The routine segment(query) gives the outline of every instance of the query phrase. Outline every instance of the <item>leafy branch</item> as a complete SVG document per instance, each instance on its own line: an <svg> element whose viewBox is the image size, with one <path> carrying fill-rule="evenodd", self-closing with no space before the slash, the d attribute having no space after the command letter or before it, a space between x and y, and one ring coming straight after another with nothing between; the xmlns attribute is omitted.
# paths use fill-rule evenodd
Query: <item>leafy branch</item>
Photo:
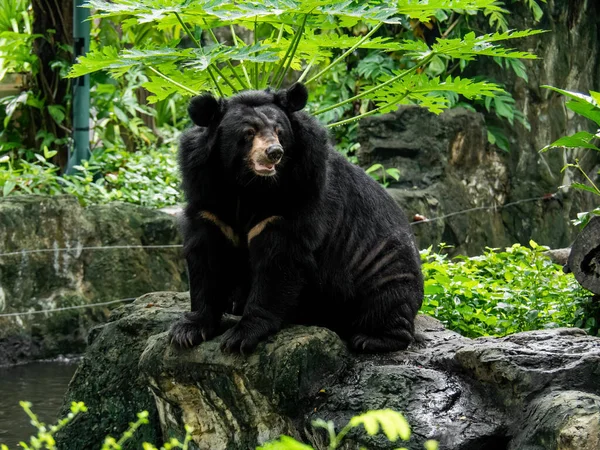
<svg viewBox="0 0 600 450"><path fill-rule="evenodd" d="M215 90L221 96L226 96L251 88L282 87L290 71L301 72L300 79L307 78L309 71L316 71L305 83L315 83L333 75L344 61L360 49L375 49L388 54L401 55L401 68L368 83L357 84L354 95L314 111L315 115L341 110L359 100L370 107L349 119L332 121L331 126L339 126L366 116L390 110L402 103L416 103L437 113L450 106L442 92L447 91L470 98L495 97L505 92L495 84L448 77L443 81L432 76L429 65L441 59L467 61L482 56L511 60L536 58L533 54L502 47L504 41L537 35L539 31L500 31L479 36L469 33L459 38L441 38L430 46L420 40L397 41L380 35L384 24L401 25L407 18L426 22L439 11L449 11L461 15L464 11L502 14L504 10L496 0L433 0L393 6L376 2L360 2L309 0L270 0L264 4L248 1L232 3L224 0L203 0L196 2L179 2L171 0L90 0L86 5L95 10L94 18L116 17L151 24L157 31L175 30L169 45L150 40L141 46L120 50L108 46L95 48L75 64L68 76L75 77L104 69L117 78L133 68L142 68L154 76L145 86L154 95L151 100L163 99L176 92L188 96L207 89ZM196 37L189 25L201 26L208 43ZM217 37L216 28L231 30L231 41ZM352 36L346 31L360 24L365 28L361 36ZM196 48L186 48L176 30L181 30Z"/></svg>

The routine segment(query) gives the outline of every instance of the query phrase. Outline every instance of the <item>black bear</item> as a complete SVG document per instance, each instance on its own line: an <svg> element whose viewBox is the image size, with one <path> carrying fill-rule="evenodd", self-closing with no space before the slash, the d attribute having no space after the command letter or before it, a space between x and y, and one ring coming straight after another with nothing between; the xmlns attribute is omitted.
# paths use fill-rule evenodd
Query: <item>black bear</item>
<svg viewBox="0 0 600 450"><path fill-rule="evenodd" d="M183 216L184 252L187 260L192 310L172 326L170 332L172 343L189 348L218 334L222 314L236 307L243 311L241 320L223 335L220 347L225 351L251 352L261 340L277 332L284 323L300 323L324 326L335 331L357 351L378 352L405 349L412 340L415 316L422 303L423 285L419 254L406 217L390 196L360 168L353 165L333 149L325 129L313 118L300 110L306 105L308 94L304 86L298 83L286 90L242 92L228 99L216 99L208 94L192 98L188 111L196 126L185 132L180 141L180 165L187 204Z"/></svg>

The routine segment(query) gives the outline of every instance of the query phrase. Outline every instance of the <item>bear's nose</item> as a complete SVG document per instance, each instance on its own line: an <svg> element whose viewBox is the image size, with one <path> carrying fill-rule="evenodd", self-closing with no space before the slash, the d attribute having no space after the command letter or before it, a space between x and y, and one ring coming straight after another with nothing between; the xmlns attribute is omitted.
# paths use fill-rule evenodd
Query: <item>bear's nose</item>
<svg viewBox="0 0 600 450"><path fill-rule="evenodd" d="M284 152L282 146L278 144L275 144L268 147L265 152L267 157L271 162L276 163L282 158Z"/></svg>

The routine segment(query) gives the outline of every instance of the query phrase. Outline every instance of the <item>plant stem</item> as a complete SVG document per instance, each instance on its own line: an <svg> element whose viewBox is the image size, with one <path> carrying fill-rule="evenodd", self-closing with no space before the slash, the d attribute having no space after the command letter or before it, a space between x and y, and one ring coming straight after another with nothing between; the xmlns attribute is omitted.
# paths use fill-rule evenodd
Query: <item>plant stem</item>
<svg viewBox="0 0 600 450"><path fill-rule="evenodd" d="M308 80L307 80L306 84L309 84L321 77L323 74L327 73L330 69L341 61L367 40L382 26L383 22L379 22L375 27L353 46L337 58L326 67Z"/></svg>
<svg viewBox="0 0 600 450"><path fill-rule="evenodd" d="M330 437L330 449L331 449L335 450L343 440L348 432L352 429L352 427L349 422L332 440Z"/></svg>
<svg viewBox="0 0 600 450"><path fill-rule="evenodd" d="M262 64L262 70L263 76L261 82L261 89L266 89L268 84L269 76L272 70L273 62L266 62ZM283 22L280 26L276 43L279 44L279 43L283 29ZM269 39L273 40L274 32L277 30L274 26L272 31L271 31Z"/></svg>
<svg viewBox="0 0 600 450"><path fill-rule="evenodd" d="M184 22L178 12L174 12L179 22L184 30L192 40L199 49L202 49L201 43L198 41ZM225 97L214 75L209 67L207 67L208 73L214 85L219 93L221 97ZM180 87L184 85L177 83ZM191 91L187 87L186 90ZM196 95L196 93L193 94Z"/></svg>
<svg viewBox="0 0 600 450"><path fill-rule="evenodd" d="M353 122L365 117L375 114L381 110L399 102L405 98L409 92L408 90L402 94L396 97L396 98L389 102L372 110L351 118L340 121L327 125L328 128L330 128L342 125Z"/></svg>
<svg viewBox="0 0 600 450"><path fill-rule="evenodd" d="M248 86L248 90L252 85L252 84L246 69L243 61L241 60L240 59L240 64L246 80L246 86ZM235 46L238 47L239 41L240 39L235 32L233 25L230 25L230 28ZM242 41L242 42L245 46L245 42Z"/></svg>
<svg viewBox="0 0 600 450"><path fill-rule="evenodd" d="M217 73L231 88L234 92L234 93L238 93L239 91L223 73L218 67L216 64L211 64L214 69ZM207 68L210 69L210 67Z"/></svg>
<svg viewBox="0 0 600 450"><path fill-rule="evenodd" d="M592 186L596 192L597 195L600 195L600 191L593 181L590 178L580 165L578 158L576 161L576 166L579 170Z"/></svg>
<svg viewBox="0 0 600 450"><path fill-rule="evenodd" d="M278 66L271 80L271 84L274 85L279 77L280 74L290 53L291 52L295 42L297 35L296 33L292 39L291 39L286 52L284 56L280 61Z"/></svg>
<svg viewBox="0 0 600 450"><path fill-rule="evenodd" d="M241 78L237 74L233 65L230 60L227 60L226 63L230 69L232 73L239 83L242 89L248 89L248 86L246 86ZM217 45L220 44L217 38L212 29L207 25L206 20L203 20L212 38ZM236 93L240 91L230 83L228 83ZM227 79L221 74L221 75L227 82ZM216 63L215 66L216 69ZM234 41L235 43L235 38Z"/></svg>
<svg viewBox="0 0 600 450"><path fill-rule="evenodd" d="M192 94L193 95L198 95L198 92L195 91L184 85L179 83L167 76L163 74L156 69L152 67L148 66L147 68L154 73L165 80L186 91Z"/></svg>
<svg viewBox="0 0 600 450"><path fill-rule="evenodd" d="M253 66L254 68L254 80L255 82L254 87L255 89L259 89L259 83L258 66L259 62L254 62ZM258 44L257 27L257 16L255 16L254 27L254 44L256 45Z"/></svg>
<svg viewBox="0 0 600 450"><path fill-rule="evenodd" d="M192 40L197 47L201 49L202 47L200 43L191 32L190 30L181 18L181 17L178 12L174 12L175 15L183 29L188 35Z"/></svg>
<svg viewBox="0 0 600 450"><path fill-rule="evenodd" d="M316 115L321 114L339 107L345 105L370 94L377 91L382 88L414 72L426 64L435 56L435 52L431 51L428 56L418 63L413 67L404 71L398 75L391 78L387 81L368 90L358 94L348 99L342 101L330 106L317 111L312 114Z"/></svg>
<svg viewBox="0 0 600 450"><path fill-rule="evenodd" d="M219 93L220 97L224 97L224 94L221 89L212 71L210 66L207 66L207 71L213 83L217 89L217 90Z"/></svg>
<svg viewBox="0 0 600 450"><path fill-rule="evenodd" d="M289 69L293 61L293 59L299 45L300 40L301 40L304 28L309 14L308 13L304 15L303 21L299 29L296 34L295 39L291 53L283 71L276 85L276 88L280 88L281 84L282 84Z"/></svg>
<svg viewBox="0 0 600 450"><path fill-rule="evenodd" d="M309 72L316 59L316 55L315 55L305 69L297 81L298 82L302 82Z"/></svg>

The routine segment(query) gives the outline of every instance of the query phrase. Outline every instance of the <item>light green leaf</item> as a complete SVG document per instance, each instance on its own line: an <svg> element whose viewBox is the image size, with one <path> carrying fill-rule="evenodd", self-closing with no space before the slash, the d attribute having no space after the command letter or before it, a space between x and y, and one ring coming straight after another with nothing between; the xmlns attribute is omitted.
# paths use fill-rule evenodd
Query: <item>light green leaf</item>
<svg viewBox="0 0 600 450"><path fill-rule="evenodd" d="M13 191L16 186L16 182L12 180L6 180L3 187L3 196L6 197Z"/></svg>
<svg viewBox="0 0 600 450"><path fill-rule="evenodd" d="M581 190L589 192L600 196L600 192L596 189L594 187L590 186L580 183L573 183L572 182L571 187Z"/></svg>
<svg viewBox="0 0 600 450"><path fill-rule="evenodd" d="M597 137L589 132L581 131L569 136L562 137L545 147L540 151L546 151L552 148L558 147L577 148L587 148L596 150L600 151L600 148L590 143Z"/></svg>
<svg viewBox="0 0 600 450"><path fill-rule="evenodd" d="M57 124L61 124L64 120L65 118L64 107L59 105L49 105L48 107L48 111L50 115L54 120Z"/></svg>

